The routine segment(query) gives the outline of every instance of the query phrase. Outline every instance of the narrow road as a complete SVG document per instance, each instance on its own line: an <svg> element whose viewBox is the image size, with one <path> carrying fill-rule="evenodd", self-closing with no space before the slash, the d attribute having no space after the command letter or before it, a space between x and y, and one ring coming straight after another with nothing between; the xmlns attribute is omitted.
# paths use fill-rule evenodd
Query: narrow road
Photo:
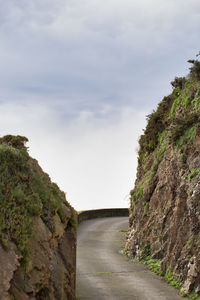
<svg viewBox="0 0 200 300"><path fill-rule="evenodd" d="M130 260L119 252L124 248L125 233L120 231L128 227L128 217L113 217L111 218L105 218L89 220L85 221L79 225L78 232L77 265L77 282L76 293L79 300L101 300L105 299L110 300L180 300L184 299L178 295L178 291L174 288L170 286L161 278L150 271L146 266Z"/></svg>

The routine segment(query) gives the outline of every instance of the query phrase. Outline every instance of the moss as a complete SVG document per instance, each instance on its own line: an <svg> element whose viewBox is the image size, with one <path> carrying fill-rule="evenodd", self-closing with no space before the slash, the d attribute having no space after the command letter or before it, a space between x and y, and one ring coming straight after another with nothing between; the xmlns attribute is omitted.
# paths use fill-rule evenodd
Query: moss
<svg viewBox="0 0 200 300"><path fill-rule="evenodd" d="M192 103L194 107L195 112L198 112L200 109L200 88L197 88L197 90L195 96L195 97L192 101Z"/></svg>
<svg viewBox="0 0 200 300"><path fill-rule="evenodd" d="M58 214L60 218L62 223L64 223L66 221L67 217L62 207L59 207L57 211Z"/></svg>
<svg viewBox="0 0 200 300"><path fill-rule="evenodd" d="M167 130L166 129L164 130L160 133L158 133L158 137L159 145L161 145L163 143L164 139L165 138L167 134Z"/></svg>
<svg viewBox="0 0 200 300"><path fill-rule="evenodd" d="M193 237L190 237L188 241L187 242L187 247L190 255L194 254L193 253L194 243Z"/></svg>
<svg viewBox="0 0 200 300"><path fill-rule="evenodd" d="M143 218L147 216L149 211L149 202L147 202L144 204L143 215L142 216Z"/></svg>
<svg viewBox="0 0 200 300"><path fill-rule="evenodd" d="M188 177L190 180L194 178L199 174L200 174L200 168L198 168L194 170L188 175Z"/></svg>
<svg viewBox="0 0 200 300"><path fill-rule="evenodd" d="M76 232L77 230L77 219L76 215L73 215L70 220L71 221L69 221L71 225L75 230Z"/></svg>
<svg viewBox="0 0 200 300"><path fill-rule="evenodd" d="M181 97L180 89L175 89L173 92L174 98L175 98L170 111L169 114L168 118L170 119L175 116L175 113L178 107L180 106L182 98Z"/></svg>
<svg viewBox="0 0 200 300"><path fill-rule="evenodd" d="M174 119L173 122L173 127L171 130L170 141L174 146L177 145L181 145L184 143L191 144L196 136L196 124L198 124L198 118L197 114L191 114L187 113L184 117Z"/></svg>
<svg viewBox="0 0 200 300"><path fill-rule="evenodd" d="M13 241L16 245L18 250L22 256L22 263L26 263L29 254L28 243L30 236L31 236L33 223L32 222L33 216L41 216L44 221L52 232L54 227L53 220L53 216L58 210L64 219L64 216L61 205L63 203L67 203L63 192L59 190L58 186L52 182L47 174L43 172L36 161L29 157L26 147L22 145L28 140L24 137L16 136L10 136L10 135L0 139L0 164L1 168L0 177L0 239L1 243L5 249L8 249L9 241Z"/></svg>
<svg viewBox="0 0 200 300"><path fill-rule="evenodd" d="M150 174L144 178L139 186L137 186L132 190L130 192L131 200L130 198L132 206L132 207L136 205L141 198L142 198L145 185L146 185L151 178L151 174Z"/></svg>
<svg viewBox="0 0 200 300"><path fill-rule="evenodd" d="M172 141L174 145L175 145L181 150L183 145L188 145L192 144L194 140L196 137L196 127L194 124L194 126L187 128L185 126L185 130L181 128L179 132L178 133L178 127L176 133L175 131L173 138L172 136ZM184 154L184 151L182 150L183 153L181 154ZM183 132L180 131L184 130L183 131Z"/></svg>

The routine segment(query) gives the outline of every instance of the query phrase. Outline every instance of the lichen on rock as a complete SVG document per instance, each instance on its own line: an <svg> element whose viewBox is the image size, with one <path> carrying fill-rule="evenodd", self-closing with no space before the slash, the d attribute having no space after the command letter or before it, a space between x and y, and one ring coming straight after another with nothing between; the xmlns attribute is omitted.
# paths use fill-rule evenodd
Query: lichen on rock
<svg viewBox="0 0 200 300"><path fill-rule="evenodd" d="M76 230L75 226L76 214L74 210L66 200L64 192L61 191L55 183L52 183L48 175L42 171L37 161L31 158L28 153L25 144L28 141L26 137L8 135L0 139L0 263L1 267L0 274L0 299L59 299L63 300L71 299L75 299L75 272L76 250Z"/></svg>
<svg viewBox="0 0 200 300"><path fill-rule="evenodd" d="M194 290L199 293L200 289L200 124L200 61L188 61L194 65L190 69L190 74L185 78L177 78L172 82L173 90L171 94L163 99L156 110L147 117L147 126L139 141L140 147L138 155L138 161L137 176L134 189L130 193L130 215L129 219L130 227L127 237L126 250L129 256L133 256L140 260L144 260L147 256L161 260L161 267L163 274L168 270L173 274L174 278L180 281L184 292L189 293Z"/></svg>

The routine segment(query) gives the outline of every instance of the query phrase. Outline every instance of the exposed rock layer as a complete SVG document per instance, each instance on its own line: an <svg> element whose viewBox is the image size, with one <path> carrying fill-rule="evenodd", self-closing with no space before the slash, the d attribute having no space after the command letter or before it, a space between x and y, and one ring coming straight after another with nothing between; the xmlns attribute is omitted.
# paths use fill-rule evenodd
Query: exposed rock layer
<svg viewBox="0 0 200 300"><path fill-rule="evenodd" d="M37 162L28 156L24 143L26 141L24 137L19 137L7 136L0 140L1 186L1 195L0 199L1 203L0 234L0 299L5 300L51 299L71 300L75 299L75 279L76 257L76 213L66 200L63 192L61 192L55 184L51 183L49 176L42 171Z"/></svg>
<svg viewBox="0 0 200 300"><path fill-rule="evenodd" d="M163 273L168 269L173 274L174 278L182 282L184 291L188 293L194 290L199 294L200 288L200 175L200 132L199 128L200 114L200 63L192 61L194 65L191 69L190 75L186 78L176 78L172 84L174 87L172 94L164 98L158 107L157 111L148 116L148 124L139 142L140 146L138 161L137 178L135 183L135 187L131 192L130 223L130 228L127 237L126 249L129 256L134 256L140 260L148 256L162 260L161 266Z"/></svg>

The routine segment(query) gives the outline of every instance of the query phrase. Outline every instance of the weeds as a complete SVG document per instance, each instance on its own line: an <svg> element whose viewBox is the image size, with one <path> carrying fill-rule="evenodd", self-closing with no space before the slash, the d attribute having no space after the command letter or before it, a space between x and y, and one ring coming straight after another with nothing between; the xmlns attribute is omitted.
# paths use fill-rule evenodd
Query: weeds
<svg viewBox="0 0 200 300"><path fill-rule="evenodd" d="M158 259L152 259L151 256L147 256L144 260L144 263L148 265L149 269L156 273L157 275L162 276L163 276L163 274L161 270L161 261Z"/></svg>
<svg viewBox="0 0 200 300"><path fill-rule="evenodd" d="M53 216L58 210L61 217L61 220L64 219L64 213L62 210L62 204L67 205L65 194L61 191L55 183L52 183L48 175L42 171L37 162L28 156L27 148L23 144L29 140L24 137L8 135L0 139L0 164L1 168L0 177L0 241L5 250L9 250L9 241L13 241L16 245L18 250L22 256L22 264L26 264L30 250L28 246L28 242L31 235L33 226L32 219L33 216L40 216L52 232L54 231Z"/></svg>
<svg viewBox="0 0 200 300"><path fill-rule="evenodd" d="M189 180L190 179L191 180L197 176L199 173L200 175L200 168L198 168L194 170L188 175Z"/></svg>

